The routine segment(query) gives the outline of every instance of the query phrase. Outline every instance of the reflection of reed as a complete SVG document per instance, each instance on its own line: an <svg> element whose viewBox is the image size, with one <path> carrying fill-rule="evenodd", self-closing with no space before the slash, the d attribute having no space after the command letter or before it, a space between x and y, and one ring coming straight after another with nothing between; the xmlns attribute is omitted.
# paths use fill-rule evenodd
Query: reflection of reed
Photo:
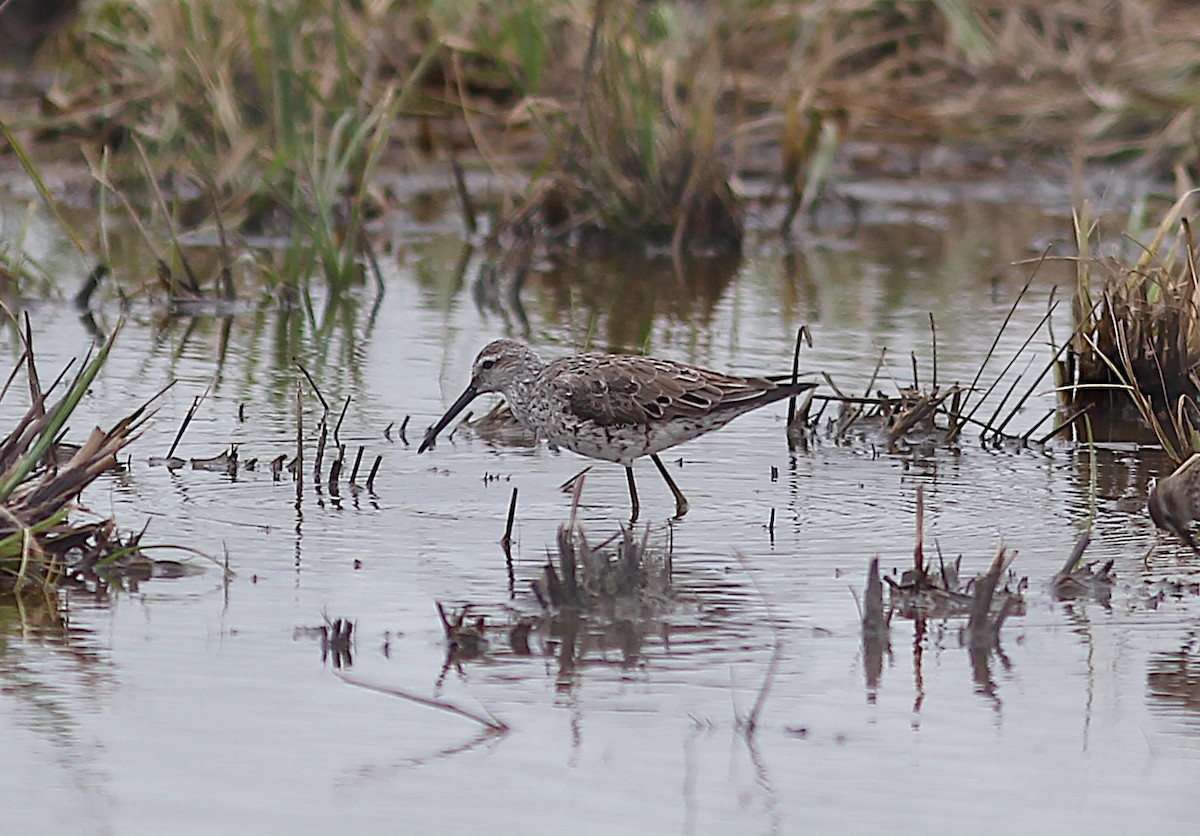
<svg viewBox="0 0 1200 836"><path fill-rule="evenodd" d="M104 788L109 779L96 765L97 745L84 731L78 718L82 712L98 713L113 674L105 655L96 649L96 636L88 629L67 621L65 608L58 592L30 591L20 596L6 595L0 598L0 703L3 715L50 745L55 766L67 776L61 783L85 795L89 809L108 809ZM21 752L6 752L7 758L20 757Z"/></svg>
<svg viewBox="0 0 1200 836"><path fill-rule="evenodd" d="M1148 662L1147 691L1149 697L1163 706L1183 710L1200 718L1200 649L1197 638L1193 634L1179 650L1155 653Z"/></svg>
<svg viewBox="0 0 1200 836"><path fill-rule="evenodd" d="M650 259L627 254L617 254L604 258L588 259L539 275L539 286L545 291L556 313L570 317L579 328L578 333L588 338L590 348L601 348L616 352L639 352L645 348L657 317L706 326L711 323L714 309L731 282L740 264L740 257L734 256L692 259L686 263L681 282L668 258Z"/></svg>

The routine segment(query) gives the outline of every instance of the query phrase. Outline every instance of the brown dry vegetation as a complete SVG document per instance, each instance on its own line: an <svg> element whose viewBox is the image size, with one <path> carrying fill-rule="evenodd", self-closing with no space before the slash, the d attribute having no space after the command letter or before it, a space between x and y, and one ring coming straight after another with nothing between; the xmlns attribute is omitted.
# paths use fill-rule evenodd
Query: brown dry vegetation
<svg viewBox="0 0 1200 836"><path fill-rule="evenodd" d="M1074 404L1107 406L1130 401L1143 420L1155 432L1170 458L1179 463L1200 447L1200 376L1196 373L1200 360L1200 281L1196 269L1196 246L1185 213L1193 194L1185 193L1161 222L1152 237L1132 259L1105 256L1096 251L1101 243L1100 225L1088 216L1086 205L1075 218L1078 244L1077 281L1073 298L1076 327L1057 372L1061 389Z"/></svg>
<svg viewBox="0 0 1200 836"><path fill-rule="evenodd" d="M229 0L200 4L171 0L97 0L43 48L43 65L53 68L52 82L7 118L28 137L85 139L96 158L106 149L143 175L128 138L144 144L156 174L176 177L179 201L193 193L180 224L212 225L219 205L227 224L252 230L290 222L340 197L364 172L372 142L389 142L393 158L421 167L431 154L471 153L497 171L534 168L538 175L525 192L510 192L509 229L534 216L550 232L598 230L717 249L735 246L741 232L729 180L732 172L770 172L797 211L809 205L845 140L961 144L1009 153L1045 152L1078 160L1133 154L1189 183L1195 166L1200 28L1188 4L1173 2L1022 2L642 3L535 0L502 4ZM387 195L354 187L350 210L362 212Z"/></svg>

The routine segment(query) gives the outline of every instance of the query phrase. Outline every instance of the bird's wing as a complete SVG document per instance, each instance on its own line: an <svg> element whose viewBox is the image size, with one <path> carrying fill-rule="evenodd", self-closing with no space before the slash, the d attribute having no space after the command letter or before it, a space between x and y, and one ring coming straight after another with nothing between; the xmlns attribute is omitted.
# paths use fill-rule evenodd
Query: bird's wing
<svg viewBox="0 0 1200 836"><path fill-rule="evenodd" d="M697 417L723 406L751 405L765 392L775 389L775 384L761 378L748 378L723 374L665 360L633 356L591 355L582 363L571 363L577 358L564 358L561 368L546 370L553 373L555 382L576 416L603 426L622 424L641 424L678 417Z"/></svg>

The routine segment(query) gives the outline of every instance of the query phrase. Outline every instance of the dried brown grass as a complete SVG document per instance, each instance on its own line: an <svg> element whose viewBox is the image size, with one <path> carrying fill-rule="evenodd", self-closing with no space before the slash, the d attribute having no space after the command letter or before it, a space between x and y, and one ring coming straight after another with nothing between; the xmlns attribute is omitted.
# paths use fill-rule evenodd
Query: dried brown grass
<svg viewBox="0 0 1200 836"><path fill-rule="evenodd" d="M1070 348L1058 371L1063 392L1072 400L1112 405L1131 402L1144 421L1156 432L1170 457L1178 463L1200 447L1200 409L1196 408L1200 392L1200 284L1196 268L1196 248L1186 216L1195 192L1187 193L1177 201L1135 259L1096 255L1098 225L1091 220L1087 206L1075 215L1078 247L1077 278L1073 303L1076 326Z"/></svg>

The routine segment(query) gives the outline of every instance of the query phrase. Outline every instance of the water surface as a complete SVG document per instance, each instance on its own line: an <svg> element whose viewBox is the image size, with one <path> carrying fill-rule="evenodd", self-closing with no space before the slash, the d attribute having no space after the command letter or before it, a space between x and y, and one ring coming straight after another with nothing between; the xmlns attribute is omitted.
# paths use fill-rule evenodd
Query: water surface
<svg viewBox="0 0 1200 836"><path fill-rule="evenodd" d="M508 648L503 627L540 610L530 590L570 506L559 487L588 463L572 454L491 444L462 432L421 456L397 436L403 418L412 443L460 392L477 349L497 335L521 336L551 357L586 345L638 351L744 372L788 370L795 329L807 323L815 341L802 360L854 394L865 392L883 348L887 359L874 388L910 383L915 352L921 385L932 383L931 312L936 326L938 383L971 382L1032 268L1010 266L1068 231L1064 206L952 191L872 203L862 223L805 232L790 252L764 232L735 270L702 269L681 289L667 266L621 259L532 275L521 295L527 328L513 311L478 305L470 287L480 256L458 278L463 242L440 221L396 229L381 296L370 287L306 310L250 306L224 317L167 317L153 304L133 303L110 361L73 424L71 437L115 420L174 378L152 425L130 449L129 472L104 476L82 497L87 507L134 530L150 521L145 542L188 545L213 559L155 551L204 571L106 593L73 587L46 607L0 608L0 777L12 832L98 833L189 832L724 832L1193 830L1200 763L1200 605L1196 559L1169 543L1142 560L1157 538L1142 507L1149 478L1166 467L1160 452L1130 441L1088 450L1065 440L1032 449L989 449L968 433L958 447L895 454L867 431L839 441L821 429L804 450L788 451L780 404L664 455L692 505L686 519L668 523L674 502L650 465L637 467L652 548L674 547L672 607L657 616L591 627L576 644L535 631L530 656ZM924 488L927 545L981 573L1001 545L1019 553L1013 570L1029 579L1025 611L1004 625L1000 650L974 662L959 637L964 620L894 621L880 679L868 684L856 601L873 555L888 572L912 563L917 487ZM350 451L384 456L372 493L323 485L273 480L265 462L295 452L296 390L301 389L309 457L321 408L294 361L309 369L336 414L350 397L339 435ZM988 383L1034 330L1040 335L1012 372L1038 373L1050 355L1041 318L1066 270L1049 267L1037 275L983 377ZM1055 601L1047 583L1094 517L1089 560L1113 560L1119 581L1108 600ZM45 370L83 353L94 333L64 302L27 303ZM586 477L579 520L595 542L628 519L622 469L599 462ZM193 399L208 391L177 455L211 457L233 445L260 467L230 475L149 466L168 450ZM483 615L494 641L484 656L449 664L435 601ZM328 616L356 623L351 660L325 655L314 631ZM406 692L500 718L508 733L376 689ZM1046 381L1009 426L1018 435L1055 407ZM777 642L783 650L753 736L741 724L762 688ZM519 488L511 575L499 544L512 487ZM99 309L95 324L106 333L121 315L115 302ZM1051 319L1059 340L1071 330L1065 305ZM20 352L10 329L2 348L14 360ZM24 407L10 394L0 414Z"/></svg>

